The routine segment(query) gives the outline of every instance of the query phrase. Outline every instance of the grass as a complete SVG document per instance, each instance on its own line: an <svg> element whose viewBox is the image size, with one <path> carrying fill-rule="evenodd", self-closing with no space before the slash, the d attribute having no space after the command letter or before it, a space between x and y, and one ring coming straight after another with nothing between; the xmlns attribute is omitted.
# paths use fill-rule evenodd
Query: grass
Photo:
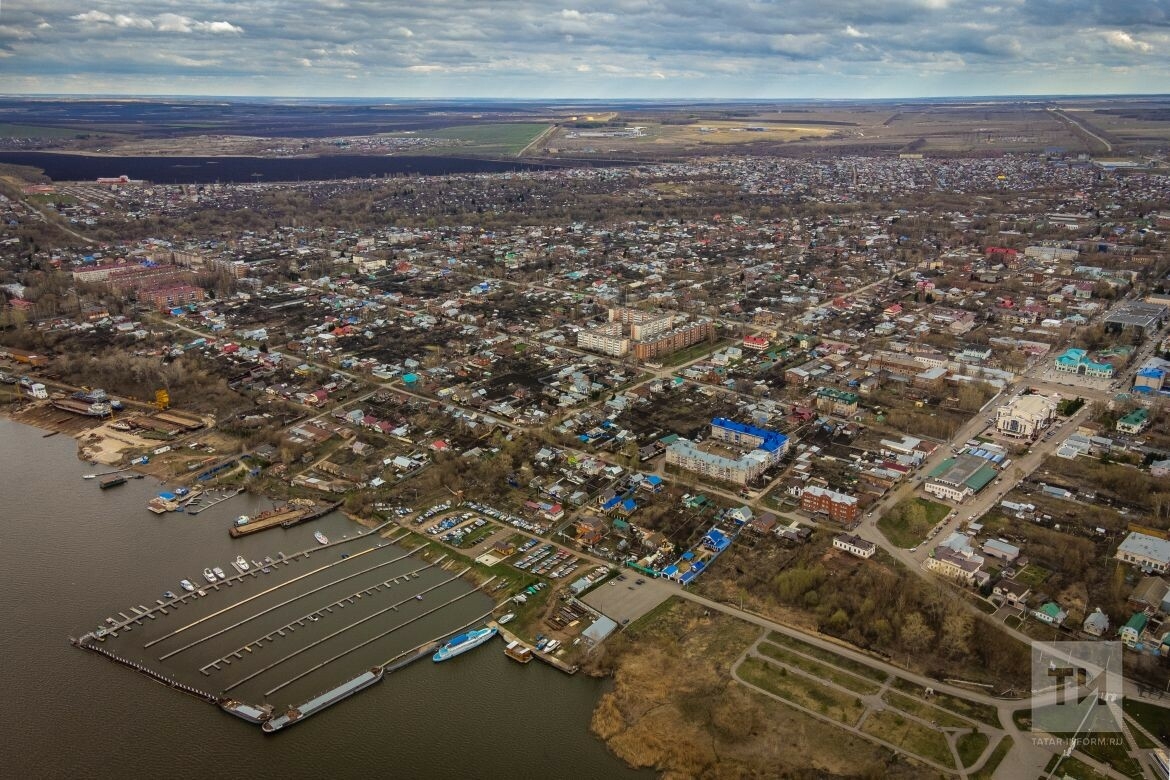
<svg viewBox="0 0 1170 780"><path fill-rule="evenodd" d="M1012 736L1004 736L995 748L981 769L976 773L969 776L971 780L992 780L999 765L1010 751L1014 744Z"/></svg>
<svg viewBox="0 0 1170 780"><path fill-rule="evenodd" d="M1031 562L1018 573L1014 579L1019 582L1034 588L1037 587L1051 576L1051 571L1032 563Z"/></svg>
<svg viewBox="0 0 1170 780"><path fill-rule="evenodd" d="M1075 780L1108 780L1108 776L1102 774L1086 764L1072 757L1065 758L1060 761L1060 755L1052 757L1046 766L1045 771L1046 775L1056 767L1058 762L1061 776L1071 777Z"/></svg>
<svg viewBox="0 0 1170 780"><path fill-rule="evenodd" d="M988 736L980 732L971 732L960 736L957 740L957 751L963 767L971 767L980 757L990 741Z"/></svg>
<svg viewBox="0 0 1170 780"><path fill-rule="evenodd" d="M713 342L703 342L671 354L660 361L664 366L679 366L722 348L733 343L733 339L721 338Z"/></svg>
<svg viewBox="0 0 1170 780"><path fill-rule="evenodd" d="M661 603L626 626L625 632L632 636L636 637L650 626L657 622L658 618L671 611L677 603L681 602L680 596L672 596Z"/></svg>
<svg viewBox="0 0 1170 780"><path fill-rule="evenodd" d="M914 755L929 759L946 767L954 767L954 759L943 733L925 726L892 711L870 712L862 727L862 731L891 743Z"/></svg>
<svg viewBox="0 0 1170 780"><path fill-rule="evenodd" d="M428 137L467 142L467 146L460 147L460 149L486 153L517 155L540 134L546 130L548 125L541 123L497 123L487 124L455 126L427 132Z"/></svg>
<svg viewBox="0 0 1170 780"><path fill-rule="evenodd" d="M880 689L878 685L820 662L809 659L764 641L758 646L759 652L781 663L808 673L820 679L827 680L839 686L860 694L875 694Z"/></svg>
<svg viewBox="0 0 1170 780"><path fill-rule="evenodd" d="M879 529L893 544L907 549L918 546L934 526L946 516L950 509L945 505L921 498L912 498L901 502L883 515L877 523ZM911 512L907 510L915 504L923 509L918 519L910 517Z"/></svg>
<svg viewBox="0 0 1170 780"><path fill-rule="evenodd" d="M1145 776L1140 763L1129 753L1129 745L1122 732L1108 736L1116 738L1096 738L1083 743L1078 742L1076 751L1084 754L1135 780L1142 780Z"/></svg>
<svg viewBox="0 0 1170 780"><path fill-rule="evenodd" d="M972 726L972 722L949 711L934 706L916 698L888 689L881 697L892 706L906 713L928 720L936 722L941 726L945 727L968 728Z"/></svg>
<svg viewBox="0 0 1170 780"><path fill-rule="evenodd" d="M1159 747L1158 743L1154 740L1146 736L1144 732L1133 728L1131 722L1130 726L1131 728L1130 733L1139 749L1149 750Z"/></svg>
<svg viewBox="0 0 1170 780"><path fill-rule="evenodd" d="M935 693L928 699L923 695L922 686L910 682L902 678L894 678L893 687L940 708L995 728L1001 728L996 708L990 705L983 704L959 697L944 693ZM1031 710L1024 710L1026 714Z"/></svg>
<svg viewBox="0 0 1170 780"><path fill-rule="evenodd" d="M877 669L814 646L795 638L772 631L767 637L768 641L774 644L784 646L858 676L867 678L883 684L889 676Z"/></svg>
<svg viewBox="0 0 1170 780"><path fill-rule="evenodd" d="M865 710L865 706L856 698L798 676L789 674L782 668L756 658L746 658L738 668L737 675L741 680L764 690L781 698L843 724L854 725Z"/></svg>
<svg viewBox="0 0 1170 780"><path fill-rule="evenodd" d="M1170 735L1170 709L1152 704L1148 702L1127 698L1122 701L1123 712L1152 734L1155 738L1164 739L1164 735ZM1170 742L1166 742L1169 747Z"/></svg>

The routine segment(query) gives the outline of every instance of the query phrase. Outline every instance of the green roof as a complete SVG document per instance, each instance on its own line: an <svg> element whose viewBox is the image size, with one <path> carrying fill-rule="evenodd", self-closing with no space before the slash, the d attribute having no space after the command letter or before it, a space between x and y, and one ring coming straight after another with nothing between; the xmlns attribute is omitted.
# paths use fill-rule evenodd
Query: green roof
<svg viewBox="0 0 1170 780"><path fill-rule="evenodd" d="M936 478L947 472L952 467L956 461L956 458L952 457L946 459L927 475L931 478Z"/></svg>
<svg viewBox="0 0 1170 780"><path fill-rule="evenodd" d="M1132 411L1117 421L1121 424L1130 425L1138 425L1145 421L1149 415L1148 409L1143 408L1139 408Z"/></svg>
<svg viewBox="0 0 1170 780"><path fill-rule="evenodd" d="M996 478L997 472L989 465L983 465L974 474L965 481L965 484L974 491L979 491Z"/></svg>
<svg viewBox="0 0 1170 780"><path fill-rule="evenodd" d="M1054 619L1059 618L1064 611L1062 609L1056 602L1048 602L1041 606L1038 611Z"/></svg>
<svg viewBox="0 0 1170 780"><path fill-rule="evenodd" d="M1129 628L1140 634L1144 629L1148 622L1148 617L1144 612L1134 613L1124 627Z"/></svg>

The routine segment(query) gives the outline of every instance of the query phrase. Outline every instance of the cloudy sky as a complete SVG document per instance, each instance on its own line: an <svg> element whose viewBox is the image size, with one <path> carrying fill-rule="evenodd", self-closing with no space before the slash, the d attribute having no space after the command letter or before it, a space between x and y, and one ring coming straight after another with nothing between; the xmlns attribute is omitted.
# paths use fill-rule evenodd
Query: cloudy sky
<svg viewBox="0 0 1170 780"><path fill-rule="evenodd" d="M0 0L0 92L307 96L684 98L887 97L1011 94L1170 92L1170 0L647 0L413 0Z"/></svg>

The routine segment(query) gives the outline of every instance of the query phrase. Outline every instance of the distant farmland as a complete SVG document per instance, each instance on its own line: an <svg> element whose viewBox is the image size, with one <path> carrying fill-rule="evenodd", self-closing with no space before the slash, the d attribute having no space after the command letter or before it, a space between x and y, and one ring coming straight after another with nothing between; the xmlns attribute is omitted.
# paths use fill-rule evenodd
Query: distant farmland
<svg viewBox="0 0 1170 780"><path fill-rule="evenodd" d="M498 155L517 155L541 133L550 126L543 123L493 123L491 124L463 125L419 132L420 136L465 142L465 144L446 150L447 152Z"/></svg>

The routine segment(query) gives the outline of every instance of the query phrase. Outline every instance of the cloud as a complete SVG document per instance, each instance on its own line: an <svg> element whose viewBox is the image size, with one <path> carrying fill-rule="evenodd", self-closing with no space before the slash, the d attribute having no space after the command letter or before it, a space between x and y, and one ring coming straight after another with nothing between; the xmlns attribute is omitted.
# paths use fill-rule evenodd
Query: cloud
<svg viewBox="0 0 1170 780"><path fill-rule="evenodd" d="M1119 30L1112 30L1104 33L1104 37L1107 43L1116 48L1121 50L1145 53L1150 51L1154 48L1151 44L1134 38L1130 33Z"/></svg>
<svg viewBox="0 0 1170 780"><path fill-rule="evenodd" d="M254 94L278 87L292 94L351 94L355 87L390 96L637 96L645 89L677 90L677 96L865 97L934 94L989 94L1005 89L1035 93L1165 91L1148 86L1170 82L1170 0L994 0L989 4L949 0L833 0L597 0L551 3L546 0L412 0L82 0L13 0L5 3L0 38L6 52L5 79L30 91L53 91L58 84L110 84L110 91L135 90L133 77L179 78L189 67L213 94ZM156 48L174 55L169 66L149 53ZM360 85L348 76L363 73Z"/></svg>

